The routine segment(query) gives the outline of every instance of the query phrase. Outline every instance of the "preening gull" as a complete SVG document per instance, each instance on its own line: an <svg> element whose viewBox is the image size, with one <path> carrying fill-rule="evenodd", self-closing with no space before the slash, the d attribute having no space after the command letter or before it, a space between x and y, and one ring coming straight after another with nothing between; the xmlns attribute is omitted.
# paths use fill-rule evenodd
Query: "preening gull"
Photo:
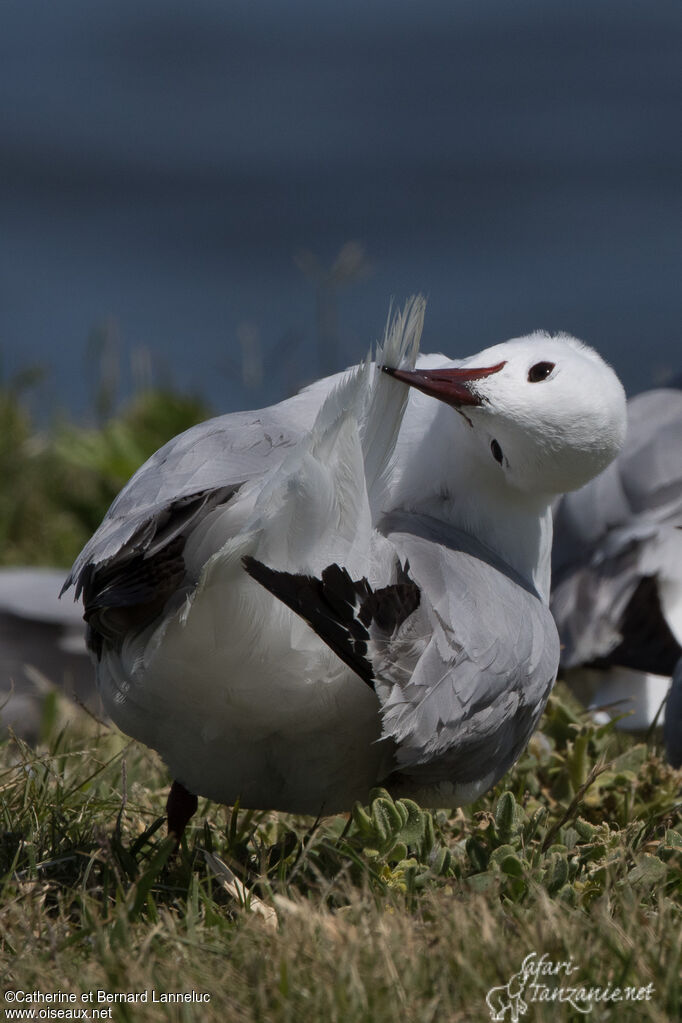
<svg viewBox="0 0 682 1023"><path fill-rule="evenodd" d="M581 489L561 499L555 513L552 608L562 641L562 664L568 681L585 702L596 707L609 706L612 714L628 714L618 725L631 730L647 729L660 709L682 650L682 390L660 389L638 394L628 402L628 431L622 452L604 472Z"/></svg>
<svg viewBox="0 0 682 1023"><path fill-rule="evenodd" d="M625 398L617 377L595 352L569 336L538 333L498 345L464 361L426 355L415 364L424 311L424 300L415 298L394 319L375 361L324 381L269 409L214 418L162 447L131 479L76 562L67 582L82 594L104 707L123 730L159 750L175 778L169 801L169 829L180 834L200 794L224 803L316 814L346 810L378 783L430 805L456 805L479 796L515 762L537 723L556 675L560 650L549 602L552 499L600 472L618 452L625 430Z"/></svg>

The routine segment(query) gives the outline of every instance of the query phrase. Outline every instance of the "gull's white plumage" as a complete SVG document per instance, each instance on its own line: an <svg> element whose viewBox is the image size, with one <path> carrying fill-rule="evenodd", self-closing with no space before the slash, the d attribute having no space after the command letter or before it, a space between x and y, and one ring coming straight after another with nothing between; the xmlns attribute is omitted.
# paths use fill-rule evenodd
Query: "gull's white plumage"
<svg viewBox="0 0 682 1023"><path fill-rule="evenodd" d="M68 582L83 590L104 702L121 728L159 750L184 788L225 802L314 813L346 809L378 782L431 804L455 804L483 792L514 762L532 733L557 671L558 641L548 607L552 495L581 484L614 457L624 432L624 397L616 377L594 352L573 339L536 333L457 362L429 355L415 363L424 303L417 298L395 320L376 362L395 367L409 389L368 362L350 373L321 381L279 407L212 420L169 443L132 478L77 561ZM539 366L550 367L540 383L530 382Z"/></svg>

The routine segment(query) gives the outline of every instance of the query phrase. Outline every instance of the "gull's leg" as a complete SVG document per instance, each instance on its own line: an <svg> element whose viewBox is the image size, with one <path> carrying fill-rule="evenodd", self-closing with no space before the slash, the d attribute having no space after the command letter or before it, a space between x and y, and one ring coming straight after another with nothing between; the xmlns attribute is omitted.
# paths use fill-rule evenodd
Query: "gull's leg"
<svg viewBox="0 0 682 1023"><path fill-rule="evenodd" d="M191 793L176 779L172 784L166 804L168 834L174 836L179 845L187 823L197 810L198 802L197 796Z"/></svg>

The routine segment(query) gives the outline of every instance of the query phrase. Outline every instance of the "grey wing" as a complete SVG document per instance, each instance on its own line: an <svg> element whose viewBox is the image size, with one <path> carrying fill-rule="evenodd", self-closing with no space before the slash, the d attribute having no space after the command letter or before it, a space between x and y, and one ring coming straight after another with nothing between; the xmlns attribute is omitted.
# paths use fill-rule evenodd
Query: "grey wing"
<svg viewBox="0 0 682 1023"><path fill-rule="evenodd" d="M114 501L100 526L78 557L64 585L64 591L75 583L77 595L93 571L117 558L150 557L170 546L177 537L191 529L192 523L213 507L229 499L243 483L266 472L281 461L314 416L319 399L306 399L303 395L267 409L217 417L189 429L160 448L133 476Z"/></svg>
<svg viewBox="0 0 682 1023"><path fill-rule="evenodd" d="M179 599L195 581L187 577L184 558L185 541L199 522L216 507L231 500L243 484L270 471L281 462L314 417L321 397L303 394L268 409L225 416L210 420L181 434L160 449L137 472L115 500L97 531L76 560L62 592L75 583L76 599L82 595L88 645L99 659L106 645L120 646L130 632L137 632L155 620L173 600Z"/></svg>
<svg viewBox="0 0 682 1023"><path fill-rule="evenodd" d="M661 587L669 579L682 579L682 538L678 527L641 523L611 531L587 562L562 575L552 588L551 607L562 641L561 663L566 670L589 664L604 668L614 665L661 675L671 674L682 650L668 623Z"/></svg>
<svg viewBox="0 0 682 1023"><path fill-rule="evenodd" d="M672 574L682 579L679 536L675 534L682 523L682 391L658 390L639 394L628 402L628 433L623 451L607 470L581 490L562 497L554 514L553 587L551 605L562 641L562 665L568 669L586 664L605 666L612 664L669 675L679 655L679 647L667 624L657 580Z"/></svg>
<svg viewBox="0 0 682 1023"><path fill-rule="evenodd" d="M377 692L383 721L382 738L394 748L395 770L381 783L412 792L444 782L455 791L455 798L473 798L491 785L513 764L525 746L541 714L555 678L559 659L559 643L554 620L536 593L480 543L425 516L392 514L380 525L396 554L393 568L381 588L372 588L367 579L352 580L346 570L333 563L318 578L275 570L248 557L244 567L258 581L304 619L343 661Z"/></svg>
<svg viewBox="0 0 682 1023"><path fill-rule="evenodd" d="M643 515L661 522L682 521L682 390L660 389L639 394L628 402L628 433L626 445L618 460L623 486L629 502L632 517Z"/></svg>
<svg viewBox="0 0 682 1023"><path fill-rule="evenodd" d="M474 795L493 784L517 760L536 726L556 676L559 658L559 640L551 614L535 593L519 584L512 572L504 572L483 546L465 536L460 544L451 530L440 545L413 533L388 534L400 558L408 560L410 575L421 591L420 605L410 621L412 650L420 653L407 679L398 642L393 660L387 657L377 691L383 694L383 733L396 743L397 770L390 781L410 787L431 786L446 782Z"/></svg>

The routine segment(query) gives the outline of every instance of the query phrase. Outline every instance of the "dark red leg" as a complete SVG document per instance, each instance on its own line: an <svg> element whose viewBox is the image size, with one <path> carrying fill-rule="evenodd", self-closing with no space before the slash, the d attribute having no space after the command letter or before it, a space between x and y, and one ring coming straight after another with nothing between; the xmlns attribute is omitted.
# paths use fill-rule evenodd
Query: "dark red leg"
<svg viewBox="0 0 682 1023"><path fill-rule="evenodd" d="M187 824L197 809L198 803L198 797L191 793L178 781L173 781L166 804L168 834L174 836L179 844Z"/></svg>

